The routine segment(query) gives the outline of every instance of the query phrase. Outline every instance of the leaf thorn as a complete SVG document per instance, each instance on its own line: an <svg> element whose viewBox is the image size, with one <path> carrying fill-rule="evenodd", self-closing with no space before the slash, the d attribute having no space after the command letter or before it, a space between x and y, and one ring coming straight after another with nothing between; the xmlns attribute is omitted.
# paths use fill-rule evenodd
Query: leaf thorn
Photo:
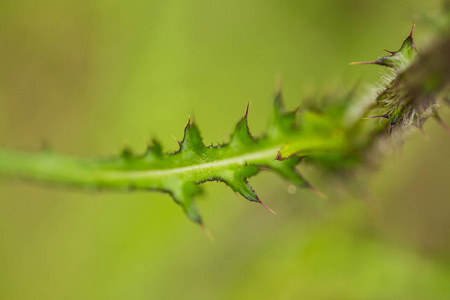
<svg viewBox="0 0 450 300"><path fill-rule="evenodd" d="M308 184L308 188L317 195L323 199L328 199L328 197L323 193L318 190L312 186Z"/></svg>
<svg viewBox="0 0 450 300"><path fill-rule="evenodd" d="M266 205L260 200L258 200L258 202L271 212L276 215L276 213L270 208Z"/></svg>
<svg viewBox="0 0 450 300"><path fill-rule="evenodd" d="M180 146L181 144L181 143L177 138L172 135L171 136Z"/></svg>
<svg viewBox="0 0 450 300"><path fill-rule="evenodd" d="M249 107L249 103L248 101L246 108L245 115L244 113L244 118L247 119L248 115Z"/></svg>
<svg viewBox="0 0 450 300"><path fill-rule="evenodd" d="M204 233L208 239L212 242L214 242L214 237L207 227L206 227L204 223L201 223L200 225Z"/></svg>
<svg viewBox="0 0 450 300"><path fill-rule="evenodd" d="M378 64L374 61L370 61L372 62L351 62L350 65L365 65L374 64Z"/></svg>
<svg viewBox="0 0 450 300"><path fill-rule="evenodd" d="M389 139L391 136L393 131L394 125L391 125L390 128L389 135Z"/></svg>
<svg viewBox="0 0 450 300"><path fill-rule="evenodd" d="M370 117L362 118L364 120L378 118L384 118L388 119L388 115L387 115L383 114L385 115L374 116Z"/></svg>
<svg viewBox="0 0 450 300"><path fill-rule="evenodd" d="M415 23L413 21L413 24L409 37L412 37L415 27Z"/></svg>

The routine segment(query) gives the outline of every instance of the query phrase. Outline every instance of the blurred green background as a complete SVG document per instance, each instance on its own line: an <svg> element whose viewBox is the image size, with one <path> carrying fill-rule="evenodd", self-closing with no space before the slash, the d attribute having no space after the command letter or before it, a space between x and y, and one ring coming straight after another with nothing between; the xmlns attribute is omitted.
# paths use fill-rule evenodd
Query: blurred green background
<svg viewBox="0 0 450 300"><path fill-rule="evenodd" d="M207 239L201 229L187 219L167 195L155 193L92 193L13 182L0 182L0 299L450 299L450 187L448 183L450 139L432 120L425 126L432 140L426 142L419 133L412 134L402 150L384 157L381 169L361 172L344 186L326 180L310 167L300 168L313 184L329 196L328 201L301 189L292 195L287 192L287 184L271 173L263 173L250 180L262 199L277 212L276 216L236 195L222 183L207 183L198 204L207 225L215 237L214 243ZM348 66L349 62L375 59L383 54L381 47L396 51L416 21L416 43L420 50L430 43L430 31L419 15L438 12L442 3L436 0L380 1L359 0L319 1L258 0L240 1L142 1L98 0L38 1L0 0L0 141L7 147L37 151L44 141L58 152L85 157L115 155L125 143L138 152L145 150L145 140L154 137L160 139L167 150L177 150L177 145L171 136L181 138L189 113L200 126L205 143L225 142L249 101L251 106L249 120L253 134L261 134L267 124L275 79L281 73L287 106L292 109L308 96L349 89L356 83L376 83L383 71L378 67ZM449 109L443 108L444 120L450 121Z"/></svg>

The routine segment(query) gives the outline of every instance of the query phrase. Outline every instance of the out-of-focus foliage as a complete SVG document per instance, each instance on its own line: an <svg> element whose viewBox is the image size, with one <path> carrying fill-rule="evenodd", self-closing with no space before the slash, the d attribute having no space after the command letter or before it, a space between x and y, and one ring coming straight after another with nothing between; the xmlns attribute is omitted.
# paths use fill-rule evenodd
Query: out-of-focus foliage
<svg viewBox="0 0 450 300"><path fill-rule="evenodd" d="M432 139L426 143L418 133L406 143L403 155L392 155L375 177L363 173L352 182L363 190L371 190L370 196L342 191L339 185L330 187L326 201L288 185L289 195L280 179L268 174L252 180L262 200L271 204L279 216L271 215L261 208L241 201L225 186L206 187L207 194L199 204L216 239L212 244L200 231L178 215L168 196L155 194L81 194L75 191L46 189L27 185L2 183L0 188L0 294L5 299L53 299L64 298L121 299L174 298L219 299L261 297L284 299L301 298L334 299L388 298L447 299L450 274L448 253L450 248L446 175L450 170L446 154L450 144L445 134L430 125L425 127ZM14 148L38 149L44 140L59 152L88 155L113 155L124 141L132 147L143 151L149 132L157 132L164 145L175 150L177 146L170 135L180 138L187 114L194 112L206 142L226 142L237 110L250 101L253 111L249 120L256 132L265 128L275 74L282 73L287 105L295 108L307 95L317 99L343 85L349 88L358 77L373 83L378 76L372 71L348 66L348 62L377 56L379 44L395 48L409 26L414 12L433 13L440 9L440 2L330 1L312 4L292 1L257 1L214 3L206 1L171 1L167 3L140 1L46 1L2 1L0 7L0 141ZM417 19L417 45L427 45L426 24ZM311 174L318 184L323 183L320 175L306 168L302 172Z"/></svg>

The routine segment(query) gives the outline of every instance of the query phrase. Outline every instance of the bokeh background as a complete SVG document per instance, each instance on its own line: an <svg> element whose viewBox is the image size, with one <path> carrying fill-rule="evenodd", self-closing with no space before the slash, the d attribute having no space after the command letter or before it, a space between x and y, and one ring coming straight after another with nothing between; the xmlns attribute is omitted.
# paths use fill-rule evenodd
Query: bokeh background
<svg viewBox="0 0 450 300"><path fill-rule="evenodd" d="M428 142L418 133L411 134L403 149L382 157L380 169L360 172L352 181L338 185L320 176L314 168L299 167L313 184L328 195L327 201L304 189L288 194L287 183L271 173L262 173L250 180L262 199L277 212L276 216L236 195L222 183L208 183L198 205L215 240L211 242L199 227L189 221L167 195L143 192L123 193L93 193L14 182L0 182L0 299L450 299L450 187L448 183L450 139L433 120L425 127L431 138ZM231 1L54 0L38 1L0 0L0 142L6 147L37 151L45 141L56 151L83 157L116 155L125 143L137 152L144 151L147 138L157 137L168 151L177 150L177 144L171 136L181 138L189 113L199 125L206 143L225 142L249 101L251 106L249 121L254 135L262 133L267 123L276 77L282 76L286 105L293 109L305 98L349 89L357 82L368 91L383 72L375 66L348 66L351 61L371 60L383 55L381 47L396 51L416 21L416 43L420 49L430 44L432 31L421 16L438 12L443 4L437 0L382 1L362 0L317 1L259 0ZM443 108L444 120L450 121L449 109Z"/></svg>

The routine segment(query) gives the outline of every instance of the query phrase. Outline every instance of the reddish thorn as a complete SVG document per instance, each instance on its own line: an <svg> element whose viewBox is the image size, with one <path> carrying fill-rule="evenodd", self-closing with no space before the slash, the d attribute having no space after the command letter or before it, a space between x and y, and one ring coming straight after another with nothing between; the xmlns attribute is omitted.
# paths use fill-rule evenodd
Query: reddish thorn
<svg viewBox="0 0 450 300"><path fill-rule="evenodd" d="M249 109L249 104L248 102L244 116L244 118L248 119L247 118Z"/></svg>
<svg viewBox="0 0 450 300"><path fill-rule="evenodd" d="M389 133L388 138L390 138L392 134L394 126L396 125L392 124L391 124Z"/></svg>
<svg viewBox="0 0 450 300"><path fill-rule="evenodd" d="M412 37L415 27L415 23L413 21L413 25L409 36Z"/></svg>
<svg viewBox="0 0 450 300"><path fill-rule="evenodd" d="M260 200L258 200L258 202L271 212L276 215L276 213L266 205Z"/></svg>
<svg viewBox="0 0 450 300"><path fill-rule="evenodd" d="M327 196L323 193L318 190L312 186L308 184L308 188L313 192L323 199L327 199Z"/></svg>
<svg viewBox="0 0 450 300"><path fill-rule="evenodd" d="M171 137L180 145L181 145L181 142L176 138L172 135Z"/></svg>
<svg viewBox="0 0 450 300"><path fill-rule="evenodd" d="M383 48L382 50L391 54L392 54L396 53L394 51L390 51Z"/></svg>
<svg viewBox="0 0 450 300"><path fill-rule="evenodd" d="M378 64L374 61L372 62L353 62L349 64L351 65L363 65Z"/></svg>
<svg viewBox="0 0 450 300"><path fill-rule="evenodd" d="M450 127L442 120L440 116L436 113L434 116L434 117L442 128L450 135Z"/></svg>
<svg viewBox="0 0 450 300"><path fill-rule="evenodd" d="M188 118L188 126L192 125L191 124L191 117L189 113Z"/></svg>
<svg viewBox="0 0 450 300"><path fill-rule="evenodd" d="M206 226L205 227L204 223L200 223L200 225L202 228L202 229L209 240L212 242L214 241L214 237L213 236Z"/></svg>

